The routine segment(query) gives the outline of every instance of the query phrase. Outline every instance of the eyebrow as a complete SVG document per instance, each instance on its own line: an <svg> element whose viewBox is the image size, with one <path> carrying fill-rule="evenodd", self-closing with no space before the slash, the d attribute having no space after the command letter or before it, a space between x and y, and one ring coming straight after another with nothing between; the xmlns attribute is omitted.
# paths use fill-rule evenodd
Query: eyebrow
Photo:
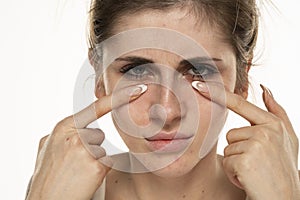
<svg viewBox="0 0 300 200"><path fill-rule="evenodd" d="M134 63L145 64L150 63L154 63L154 61L153 60L141 57L133 56L127 56L129 57L119 58L115 59L115 61L124 61Z"/></svg>
<svg viewBox="0 0 300 200"><path fill-rule="evenodd" d="M223 60L218 58L204 57L195 57L193 58L185 59L180 62L180 66L188 64L193 64L205 62L222 62Z"/></svg>
<svg viewBox="0 0 300 200"><path fill-rule="evenodd" d="M221 62L224 60L217 58L212 57L214 58L203 56L205 57L195 57L187 59L184 59L180 61L179 66L190 64L205 62ZM156 63L152 60L147 58L135 56L127 56L129 57L119 58L115 59L115 61L124 61L134 63L143 64L152 63Z"/></svg>

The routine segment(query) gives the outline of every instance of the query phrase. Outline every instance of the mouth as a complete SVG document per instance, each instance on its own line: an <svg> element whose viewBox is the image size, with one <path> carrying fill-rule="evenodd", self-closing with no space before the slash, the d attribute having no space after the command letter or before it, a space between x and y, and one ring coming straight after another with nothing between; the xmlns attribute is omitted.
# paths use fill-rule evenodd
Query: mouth
<svg viewBox="0 0 300 200"><path fill-rule="evenodd" d="M147 146L152 152L159 153L170 153L182 151L186 149L191 143L193 138L193 135L188 135L176 132L170 133L162 132L152 137L146 138L145 138Z"/></svg>

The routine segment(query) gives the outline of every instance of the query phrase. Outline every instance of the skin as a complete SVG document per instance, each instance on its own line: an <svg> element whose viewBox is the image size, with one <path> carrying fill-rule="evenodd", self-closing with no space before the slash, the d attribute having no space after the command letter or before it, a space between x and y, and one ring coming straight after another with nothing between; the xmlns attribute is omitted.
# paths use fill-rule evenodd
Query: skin
<svg viewBox="0 0 300 200"><path fill-rule="evenodd" d="M113 170L107 180L108 188L117 188L121 191L120 194L126 193L126 198L134 199L139 197L143 199L153 199L157 198L172 199L177 199L183 197L190 199L205 198L210 199L215 197L215 185L222 189L219 195L232 191L227 198L238 197L238 198L245 196L228 182L223 172L221 163L216 154L216 144L206 158L200 162L198 156L199 148L207 131L211 116L211 101L198 94L197 99L199 106L199 112L204 114L201 118L201 125L192 144L179 159L162 169L154 172L140 175L121 173ZM236 59L234 53L230 45L223 42L224 38L218 34L218 30L211 29L207 24L203 22L200 27L195 26L196 19L192 20L184 11L176 10L167 14L148 12L142 13L137 16L122 18L121 25L114 28L116 33L138 28L147 27L156 27L172 29L193 38L196 42L202 45L211 57L217 58L223 61L216 62L225 86L228 90L233 92L235 87L236 69L235 71ZM149 110L153 105L158 103L163 106L167 113L166 123L162 129L168 133L177 130L180 123L191 123L185 120L185 116L181 113L178 103L172 91L163 87L149 84L147 92L129 106L131 119L138 125L146 125L153 121L155 122L163 120L158 116L149 116ZM134 56L150 59L157 63L168 66L176 70L182 58L173 54L157 50L140 50L128 53L122 57ZM110 94L120 79L123 74L118 73L118 69L127 64L127 62L115 62L107 69L103 79L104 84L100 87L99 92L105 92L105 94L96 92L97 97ZM137 138L130 136L125 133L116 125L119 133L131 151L136 152L149 152L143 138ZM224 121L221 117L214 120L217 124L212 124L212 126L219 126L218 132L220 131ZM122 198L119 196L112 196L117 194L108 190L108 195L109 199L117 199ZM151 158L152 162L148 163L158 163L159 159ZM143 185L151 185L148 190ZM195 109L191 108L187 112L191 112ZM115 181L117 180L131 180L129 181ZM226 187L219 187L225 183ZM210 165L210 174L207 169ZM204 194L197 191L204 191ZM167 155L162 159L166 159ZM184 187L182 183L186 183ZM152 191L156 191L154 195Z"/></svg>
<svg viewBox="0 0 300 200"><path fill-rule="evenodd" d="M103 142L104 134L99 130L86 128L87 125L113 109L111 93L121 75L115 69L122 64L116 62L104 75L103 82L99 82L96 89L96 95L99 99L86 109L59 122L50 135L41 140L40 149L30 191L27 198L31 200L70 199L87 200L91 199L105 177L107 178L106 199L223 199L242 199L261 200L270 199L274 200L299 199L300 190L297 167L298 147L298 141L294 131L285 111L275 100L267 88L263 87L263 98L268 111L265 111L246 101L246 90L243 96L233 93L235 86L235 55L230 45L226 44L217 29L212 29L204 23L195 27L196 21L192 16L187 16L185 11L176 9L167 13L145 12L123 18L123 22L114 29L115 33L139 27L164 27L178 31L192 38L204 47L211 56L222 59L217 65L220 69L226 91L226 107L240 115L249 121L251 125L229 131L227 135L228 145L224 151L224 158L216 155L216 144L204 159L199 160L197 148L203 141L202 133L199 129L193 143L182 157L167 167L152 173L136 174L125 173L114 170L109 171L109 165L113 164L99 144ZM149 117L146 112L159 96L160 102L167 110L167 124L164 128L172 131L178 127L178 108L178 103L174 99L174 95L168 89L159 88L149 85L146 91L142 95L140 89L134 86L128 87L120 91L114 91L114 97L119 99L117 107L126 103L130 97L130 114L133 120L139 124L147 124ZM220 85L212 83L203 84L193 84L199 107L201 113L210 113L203 107L215 104L222 104L217 94L221 91ZM177 56L155 51L138 51L133 53L140 56L149 57L159 63L167 65L176 69L180 60ZM145 146L142 139L136 139L127 136L120 130L120 134L132 151L150 151ZM99 160L107 164L102 164Z"/></svg>

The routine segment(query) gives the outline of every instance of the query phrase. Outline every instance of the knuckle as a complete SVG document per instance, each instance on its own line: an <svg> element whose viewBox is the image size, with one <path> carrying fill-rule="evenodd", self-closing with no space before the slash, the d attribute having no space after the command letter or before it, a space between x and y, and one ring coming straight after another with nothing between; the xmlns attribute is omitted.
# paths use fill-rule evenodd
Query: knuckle
<svg viewBox="0 0 300 200"><path fill-rule="evenodd" d="M278 119L274 124L275 129L280 133L283 133L285 131L284 127L285 127L283 122L282 121Z"/></svg>
<svg viewBox="0 0 300 200"><path fill-rule="evenodd" d="M224 149L224 155L225 157L229 155L230 151L230 146L226 146Z"/></svg>
<svg viewBox="0 0 300 200"><path fill-rule="evenodd" d="M49 135L45 135L47 136L42 137L39 142L39 145L38 150L40 151L43 147L46 141L49 137Z"/></svg>
<svg viewBox="0 0 300 200"><path fill-rule="evenodd" d="M238 129L231 129L231 131L230 129L226 135L226 139L229 144L233 139L235 134L236 134L236 130Z"/></svg>
<svg viewBox="0 0 300 200"><path fill-rule="evenodd" d="M236 171L250 171L252 168L248 157L244 156L241 156L239 160L240 161L236 163L235 167L234 167Z"/></svg>
<svg viewBox="0 0 300 200"><path fill-rule="evenodd" d="M42 137L39 142L39 145L42 146L43 146L47 139L48 139L49 135L45 135L47 136Z"/></svg>
<svg viewBox="0 0 300 200"><path fill-rule="evenodd" d="M70 137L65 139L68 141L73 145L77 146L78 145L82 145L80 136L78 135L80 134L75 134Z"/></svg>
<svg viewBox="0 0 300 200"><path fill-rule="evenodd" d="M265 141L270 141L272 137L270 137L269 133L270 131L267 127L263 126L256 130L256 136L260 137L261 138Z"/></svg>
<svg viewBox="0 0 300 200"><path fill-rule="evenodd" d="M97 128L94 128L93 130L100 134L104 134L104 133L101 129Z"/></svg>
<svg viewBox="0 0 300 200"><path fill-rule="evenodd" d="M228 157L223 159L223 165L224 169L230 172L231 173L236 175L240 177L241 176L252 170L253 170L251 163L251 161L248 155L242 154L244 155L235 156L237 157L233 158Z"/></svg>
<svg viewBox="0 0 300 200"><path fill-rule="evenodd" d="M91 130L93 131L93 132L97 134L97 136L104 139L105 138L105 134L104 133L101 129L96 128Z"/></svg>
<svg viewBox="0 0 300 200"><path fill-rule="evenodd" d="M285 125L283 121L278 117L274 117L274 119L272 123L270 125L271 127L270 128L277 133L281 134L279 135L281 136L285 131ZM277 135L279 134L275 134Z"/></svg>
<svg viewBox="0 0 300 200"><path fill-rule="evenodd" d="M74 117L70 116L65 118L64 119L57 123L54 129L54 133L59 132L61 130L65 130L71 126L69 125L72 125L74 121L73 122L73 118Z"/></svg>
<svg viewBox="0 0 300 200"><path fill-rule="evenodd" d="M100 150L99 150L102 156L102 157L106 156L106 150L102 147L100 147Z"/></svg>
<svg viewBox="0 0 300 200"><path fill-rule="evenodd" d="M67 157L71 157L73 156L77 158L77 159L79 158L83 160L81 161L88 162L86 163L90 162L91 158L90 160L90 155L88 151L81 145L72 145L71 147L70 145L68 149L67 147L66 154Z"/></svg>
<svg viewBox="0 0 300 200"><path fill-rule="evenodd" d="M94 161L95 163L94 167L95 165L95 173L98 177L101 176L99 177L104 177L106 174L107 170L105 166L104 166L100 163L98 163L100 162L96 160Z"/></svg>
<svg viewBox="0 0 300 200"><path fill-rule="evenodd" d="M262 153L263 149L263 144L260 142L256 140L252 140L248 142L250 142L251 150L253 150L249 152L253 152Z"/></svg>

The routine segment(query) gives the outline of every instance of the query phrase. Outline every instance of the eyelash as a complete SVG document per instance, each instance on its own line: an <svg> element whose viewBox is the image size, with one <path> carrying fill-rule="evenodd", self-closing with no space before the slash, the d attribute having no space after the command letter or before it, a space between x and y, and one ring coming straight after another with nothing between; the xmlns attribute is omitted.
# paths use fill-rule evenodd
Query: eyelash
<svg viewBox="0 0 300 200"><path fill-rule="evenodd" d="M145 64L132 63L134 64L129 64L124 66L120 69L120 73L124 74L128 77L126 78L135 79L142 79L144 75L133 73L134 72L128 73L132 70L141 68L142 69L146 71L146 66L142 66Z"/></svg>
<svg viewBox="0 0 300 200"><path fill-rule="evenodd" d="M208 77L216 73L218 73L217 69L209 64L208 64L202 63L204 64L192 65L186 66L185 69L181 70L180 70L183 76L187 76L185 77L190 78L198 80L203 80ZM142 69L147 72L146 68L148 68L142 64L132 63L134 64L130 64L123 66L120 70L119 69L120 73L124 74L130 79L137 79L137 80L141 79L150 74L151 75L152 73L148 70L147 74L145 75L141 74L137 74L133 72L129 72L132 70L141 68ZM204 70L208 71L204 74L199 72ZM188 72L191 70L193 70L193 74ZM188 76L190 76L190 77L186 77ZM195 74L198 73L200 74Z"/></svg>
<svg viewBox="0 0 300 200"><path fill-rule="evenodd" d="M203 80L219 72L218 71L215 67L214 67L209 64L208 64L202 63L204 64L192 65L183 73L183 76L191 76L192 79ZM192 70L194 74L188 72L191 70ZM206 71L204 74L203 71Z"/></svg>

